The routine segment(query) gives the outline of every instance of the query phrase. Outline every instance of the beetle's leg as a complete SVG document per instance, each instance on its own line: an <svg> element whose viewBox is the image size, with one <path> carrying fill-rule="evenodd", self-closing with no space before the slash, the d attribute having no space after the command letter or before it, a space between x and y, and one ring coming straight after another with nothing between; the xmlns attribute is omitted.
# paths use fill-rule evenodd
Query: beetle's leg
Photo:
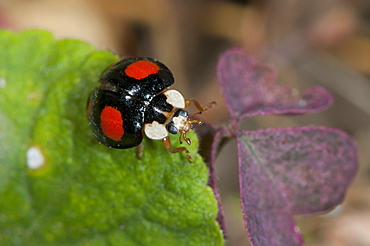
<svg viewBox="0 0 370 246"><path fill-rule="evenodd" d="M186 157L191 164L191 158L192 158L189 154L189 152L186 147L181 147L174 149L172 149L172 147L171 142L169 137L166 137L162 139L162 142L167 151L171 153L176 153L184 151L186 152Z"/></svg>
<svg viewBox="0 0 370 246"><path fill-rule="evenodd" d="M186 137L186 132L181 132L179 135L179 141L181 145L183 143L182 139L189 145L191 144L191 140L190 139Z"/></svg>
<svg viewBox="0 0 370 246"><path fill-rule="evenodd" d="M214 101L210 103L205 107L202 107L198 101L194 99L185 99L185 107L189 106L192 102L194 104L197 109L201 112L205 111L214 106L215 104L216 106L216 102Z"/></svg>
<svg viewBox="0 0 370 246"><path fill-rule="evenodd" d="M191 144L191 140L190 139L186 137L186 132L182 133L181 132L182 137L187 144L190 145Z"/></svg>
<svg viewBox="0 0 370 246"><path fill-rule="evenodd" d="M181 137L182 139L182 134L180 132L179 137L179 143L182 144L183 143Z"/></svg>
<svg viewBox="0 0 370 246"><path fill-rule="evenodd" d="M142 143L140 143L137 147L137 149L136 154L138 159L142 160L143 152L144 147Z"/></svg>

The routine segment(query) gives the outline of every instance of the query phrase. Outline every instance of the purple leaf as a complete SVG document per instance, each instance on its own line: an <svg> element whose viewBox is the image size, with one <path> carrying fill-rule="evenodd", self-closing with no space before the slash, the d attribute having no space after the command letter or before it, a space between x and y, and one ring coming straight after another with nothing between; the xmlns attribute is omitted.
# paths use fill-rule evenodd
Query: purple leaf
<svg viewBox="0 0 370 246"><path fill-rule="evenodd" d="M276 74L270 67L260 64L255 61L246 53L239 49L232 49L227 51L220 57L217 70L219 81L223 91L227 106L233 120L239 120L245 117L269 114L300 114L320 111L330 106L333 101L331 94L325 89L318 86L310 88L300 95L290 88L274 84Z"/></svg>
<svg viewBox="0 0 370 246"><path fill-rule="evenodd" d="M339 130L321 127L299 127L301 128L270 129L255 131L237 131L237 138L239 157L239 171L241 199L245 223L253 245L303 245L302 237L297 230L291 214L298 213L304 214L326 210L339 204L343 199L347 187L353 178L357 170L357 158L356 147L352 139L345 133Z"/></svg>

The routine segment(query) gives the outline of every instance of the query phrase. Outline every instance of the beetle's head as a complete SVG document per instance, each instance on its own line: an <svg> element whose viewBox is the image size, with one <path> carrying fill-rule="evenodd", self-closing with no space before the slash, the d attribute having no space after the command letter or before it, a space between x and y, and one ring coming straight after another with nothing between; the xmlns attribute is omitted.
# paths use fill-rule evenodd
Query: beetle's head
<svg viewBox="0 0 370 246"><path fill-rule="evenodd" d="M186 137L186 133L187 133L193 128L193 124L197 124L199 125L203 124L203 121L199 120L193 118L188 116L188 112L182 109L177 109L174 114L170 122L166 125L168 132L175 134L180 133L180 143L182 142L181 138L182 139L188 144L190 145L191 143L190 139Z"/></svg>

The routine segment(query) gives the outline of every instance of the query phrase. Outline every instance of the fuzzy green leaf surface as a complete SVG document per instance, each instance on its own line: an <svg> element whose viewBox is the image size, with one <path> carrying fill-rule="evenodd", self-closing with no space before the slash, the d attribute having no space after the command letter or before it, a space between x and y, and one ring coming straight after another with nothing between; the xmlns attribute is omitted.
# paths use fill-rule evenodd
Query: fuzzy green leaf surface
<svg viewBox="0 0 370 246"><path fill-rule="evenodd" d="M76 40L57 40L48 32L37 30L18 32L0 31L0 216L0 245L152 245L223 245L223 237L215 219L217 215L217 203L212 190L207 186L208 172L203 160L197 155L198 141L194 132L188 135L192 140L192 145L188 147L194 159L193 163L188 163L184 153L168 154L160 141L144 140L144 152L142 161L137 159L136 148L124 150L109 148L93 140L85 110L88 93L98 86L99 73L120 58L107 51L97 50L87 43ZM178 137L174 136L172 140L177 147ZM36 165L31 164L36 152Z"/></svg>

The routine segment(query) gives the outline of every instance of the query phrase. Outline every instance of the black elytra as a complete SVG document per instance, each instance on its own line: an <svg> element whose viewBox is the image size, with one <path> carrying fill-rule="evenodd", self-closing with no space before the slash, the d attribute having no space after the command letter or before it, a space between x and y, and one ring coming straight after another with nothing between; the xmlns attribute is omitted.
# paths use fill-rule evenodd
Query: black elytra
<svg viewBox="0 0 370 246"><path fill-rule="evenodd" d="M87 105L88 118L95 138L108 147L114 148L125 149L135 147L141 143L144 135L150 139L155 140L161 140L167 151L171 153L176 153L184 151L189 162L191 162L191 157L186 147L178 147L173 149L168 134L180 134L179 140L183 139L187 144L191 144L191 140L185 136L192 128L194 124L203 124L201 120L195 119L188 117L188 112L183 109L193 103L199 111L197 114L213 106L215 102L210 103L207 107L202 107L195 99L185 99L179 91L167 89L174 83L174 78L170 70L163 64L155 59L147 57L140 58L130 58L124 59L113 65L103 72L100 78L101 85L90 93L89 99Z"/></svg>
<svg viewBox="0 0 370 246"><path fill-rule="evenodd" d="M141 143L144 135L143 130L144 124L156 121L160 124L168 124L171 120L173 114L174 106L167 102L167 97L163 92L174 83L174 78L170 70L163 64L155 59L146 57L142 58L135 58L124 59L110 67L102 73L100 80L101 85L91 92L88 103L88 117L95 138L108 147L125 149L135 147ZM173 130L170 132L177 132Z"/></svg>
<svg viewBox="0 0 370 246"><path fill-rule="evenodd" d="M112 86L116 86L118 90L122 90L126 94L136 98L139 100L147 102L151 101L158 94L168 87L174 84L174 79L173 75L169 69L163 64L157 60L152 58L146 57L137 57L131 58L124 59L115 64L102 73L100 81L103 85L107 83L111 84ZM133 77L129 77L125 72L126 68L130 65L140 61L148 61L158 66L159 70L153 74L149 74L142 79L138 79Z"/></svg>

